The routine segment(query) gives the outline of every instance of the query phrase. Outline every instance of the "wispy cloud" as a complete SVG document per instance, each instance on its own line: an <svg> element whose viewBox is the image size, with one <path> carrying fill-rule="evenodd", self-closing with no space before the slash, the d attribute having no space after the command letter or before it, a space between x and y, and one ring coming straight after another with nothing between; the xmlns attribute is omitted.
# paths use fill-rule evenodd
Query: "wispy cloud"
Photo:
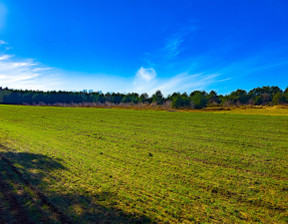
<svg viewBox="0 0 288 224"><path fill-rule="evenodd" d="M8 43L2 40L0 40L0 45L8 44Z"/></svg>
<svg viewBox="0 0 288 224"><path fill-rule="evenodd" d="M4 60L8 59L12 57L12 55L4 55L0 56L0 61L3 60Z"/></svg>
<svg viewBox="0 0 288 224"><path fill-rule="evenodd" d="M217 80L216 78L220 75L216 74L206 74L208 75L201 74L197 74L181 73L169 79L165 80L161 80L161 84L155 87L152 91L153 92L154 92L158 89L162 91L165 94L170 94L174 92L182 92L187 91L185 92L190 92L197 89L198 90L205 90L209 85Z"/></svg>
<svg viewBox="0 0 288 224"><path fill-rule="evenodd" d="M38 68L34 68L33 71L35 72L44 71L51 70L54 68L46 67L36 67Z"/></svg>
<svg viewBox="0 0 288 224"><path fill-rule="evenodd" d="M156 71L152 68L145 68L141 67L137 72L136 74L137 78L141 79L139 80L143 80L147 82L148 82L155 78L157 74L156 75Z"/></svg>
<svg viewBox="0 0 288 224"><path fill-rule="evenodd" d="M153 53L147 53L144 60L150 68L145 68L141 67L136 73L133 84L133 90L137 92L146 92L151 95L160 89L165 96L174 92L189 92L195 90L206 90L211 84L219 82L224 82L230 79L229 77L222 77L222 73L217 71L220 68L214 69L208 69L209 64L207 56L189 57L184 57L180 54L190 47L189 43L193 38L194 32L200 28L190 23L181 27L173 34L164 41L165 44ZM162 69L169 72L165 74L160 73L157 75L156 71L152 67ZM150 75L151 72L154 75Z"/></svg>
<svg viewBox="0 0 288 224"><path fill-rule="evenodd" d="M156 79L157 75L156 71L152 68L145 68L141 67L136 73L133 83L133 87L132 91L141 92L145 92L153 88L153 87L156 83Z"/></svg>
<svg viewBox="0 0 288 224"><path fill-rule="evenodd" d="M186 50L189 45L187 45L187 42L191 41L193 38L194 32L198 30L200 28L199 27L193 24L189 23L185 25L176 29L174 33L168 36L168 37L162 40L164 44L157 49L151 52L146 52L145 55L142 60L149 66L162 65L166 63L170 63L174 60L178 58L182 52Z"/></svg>
<svg viewBox="0 0 288 224"><path fill-rule="evenodd" d="M192 91L196 89L203 90L207 87L212 83L223 81L226 81L226 79L220 80L218 79L221 74L202 74L204 73L194 74L186 72L181 73L169 78L161 78L157 77L156 71L152 68L145 68L141 67L137 72L134 79L132 91L141 93L146 92L150 95L154 93L158 90L161 90L164 95L170 94L174 92L182 92L186 91L188 92Z"/></svg>
<svg viewBox="0 0 288 224"><path fill-rule="evenodd" d="M180 47L182 42L183 42L183 39L178 37L178 38L169 39L163 50L166 52L166 57L172 58L173 57L177 57L175 56L179 55L180 51Z"/></svg>
<svg viewBox="0 0 288 224"><path fill-rule="evenodd" d="M221 77L222 74L207 68L208 65L206 56L198 56L198 58L184 56L180 55L189 48L195 32L200 28L193 23L189 22L189 23L177 29L174 33L164 40L164 45L159 47L156 51L147 53L145 58L143 60L149 69L141 67L136 73L133 85L135 91L142 92L146 92L150 94L154 93L156 90L160 90L166 95L175 92L192 91L198 89L203 90L213 83L226 81L230 78L225 77ZM149 79L144 78L147 73L153 70L153 79L148 75ZM162 72L157 75L155 70L150 67L159 68ZM163 71L166 71L164 75Z"/></svg>
<svg viewBox="0 0 288 224"><path fill-rule="evenodd" d="M172 59L179 55L185 48L184 43L187 38L191 39L191 35L194 31L198 30L198 27L190 24L191 25L181 27L178 31L169 37L166 41L164 48L162 48L160 53L163 54L165 59Z"/></svg>
<svg viewBox="0 0 288 224"><path fill-rule="evenodd" d="M135 89L140 91L145 91L145 85L148 93L152 93L159 89L164 93L183 92L198 89L207 91L213 89L222 94L238 88L248 89L261 85L273 84L277 80L281 80L281 77L285 77L285 72L288 68L288 57L283 53L288 51L288 44L281 45L281 49L270 46L266 46L260 51L250 51L248 55L242 55L241 45L231 41L229 38L210 44L213 47L205 48L196 55L191 47L195 45L193 38L196 32L200 32L197 26L190 25L181 27L177 30L165 40L163 40L164 44L155 50L145 54L144 62L141 66L152 67L157 71L157 76L148 82L138 81L138 85L134 85ZM284 79L282 85L287 87L287 80ZM250 80L248 82L243 80Z"/></svg>
<svg viewBox="0 0 288 224"><path fill-rule="evenodd" d="M113 91L126 92L131 85L132 80L128 78L122 78L118 76L109 74L92 74L62 70L62 69L45 66L36 60L27 58L25 59L19 59L17 56L5 53L6 46L11 48L6 41L0 39L0 45L5 45L5 47L1 46L0 47L0 86L18 89L48 90L64 90L71 91L75 90L77 91L87 89L100 90L104 92L109 92ZM154 78L153 69L139 71L139 78L141 78L148 81ZM2 55L1 53L2 48Z"/></svg>
<svg viewBox="0 0 288 224"><path fill-rule="evenodd" d="M0 55L0 86L12 88L23 89L42 89L40 90L59 89L61 82L56 70L50 73L46 72L53 68L48 68L42 65L38 62L32 59L18 59L14 57L16 56L6 54L4 55Z"/></svg>

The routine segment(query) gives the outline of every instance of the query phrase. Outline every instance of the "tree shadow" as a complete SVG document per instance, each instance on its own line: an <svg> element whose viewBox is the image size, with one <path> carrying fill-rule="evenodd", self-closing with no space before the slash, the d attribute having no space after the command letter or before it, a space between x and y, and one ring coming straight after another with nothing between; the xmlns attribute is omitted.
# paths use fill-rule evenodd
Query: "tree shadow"
<svg viewBox="0 0 288 224"><path fill-rule="evenodd" d="M153 223L154 221L145 216L137 214L131 214L111 206L107 207L94 202L97 201L115 199L119 198L117 195L110 192L104 192L88 196L81 193L73 193L67 194L60 192L52 191L48 189L49 185L46 178L52 170L67 170L61 163L62 160L49 157L45 155L36 154L11 151L0 144L0 148L5 149L0 154L0 223L92 223Z"/></svg>

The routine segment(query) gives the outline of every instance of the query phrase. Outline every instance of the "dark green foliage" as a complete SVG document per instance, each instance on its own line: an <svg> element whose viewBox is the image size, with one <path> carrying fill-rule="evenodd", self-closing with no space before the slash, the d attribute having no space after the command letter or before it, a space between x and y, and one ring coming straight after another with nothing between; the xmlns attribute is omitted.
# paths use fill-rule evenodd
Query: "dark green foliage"
<svg viewBox="0 0 288 224"><path fill-rule="evenodd" d="M140 95L139 100L140 103L147 103L145 102L149 103L150 102L151 104L149 97L150 96L146 93L144 93Z"/></svg>
<svg viewBox="0 0 288 224"><path fill-rule="evenodd" d="M237 91L233 91L228 97L229 100L235 104L239 103L241 104L245 104L247 103L249 98L247 92L244 90L238 89Z"/></svg>
<svg viewBox="0 0 288 224"><path fill-rule="evenodd" d="M193 108L197 109L201 109L207 106L208 99L207 98L207 93L204 91L200 92L202 91L195 91L190 94Z"/></svg>
<svg viewBox="0 0 288 224"><path fill-rule="evenodd" d="M252 100L255 105L264 105L271 104L274 96L275 95L278 93L282 94L282 90L278 87L274 86L270 87L271 86L265 86L260 88L260 87L252 89L248 94L250 99Z"/></svg>
<svg viewBox="0 0 288 224"><path fill-rule="evenodd" d="M285 103L288 103L288 86L283 93L283 99Z"/></svg>
<svg viewBox="0 0 288 224"><path fill-rule="evenodd" d="M172 101L172 107L177 109L182 108L191 108L191 100L187 95L186 93L182 94L178 93L174 93L171 97Z"/></svg>
<svg viewBox="0 0 288 224"><path fill-rule="evenodd" d="M212 92L211 90L207 97L208 101L207 104L214 106L212 105L218 105L221 101L220 97L218 96L216 92L212 90Z"/></svg>
<svg viewBox="0 0 288 224"><path fill-rule="evenodd" d="M152 95L152 102L156 102L158 106L159 105L160 105L164 103L164 99L163 95L160 90L157 90L155 94Z"/></svg>
<svg viewBox="0 0 288 224"><path fill-rule="evenodd" d="M274 93L273 100L272 98L273 105L277 105L280 104L285 103L285 99L284 94L283 94L279 92L278 91L275 95Z"/></svg>
<svg viewBox="0 0 288 224"><path fill-rule="evenodd" d="M199 109L211 106L231 106L236 105L236 106L249 104L256 105L269 105L288 104L288 88L286 88L284 92L277 86L264 86L253 89L247 93L245 90L239 89L224 96L218 94L213 90L208 94L204 91L193 91L189 96L185 93L174 93L165 98L159 89L150 97L146 92L140 95L137 93L129 93L125 94L119 93L109 93L103 94L101 91L89 93L85 92L51 91L46 92L42 91L22 90L17 90L0 87L0 103L6 104L33 105L78 104L98 104L111 103L118 106L120 103L131 104L136 104L143 103L147 104L156 103L157 105L161 105L170 100L173 108L179 109L184 108L189 109Z"/></svg>
<svg viewBox="0 0 288 224"><path fill-rule="evenodd" d="M136 93L128 93L128 94L124 96L122 102L125 103L132 103L137 104L139 101L139 95Z"/></svg>

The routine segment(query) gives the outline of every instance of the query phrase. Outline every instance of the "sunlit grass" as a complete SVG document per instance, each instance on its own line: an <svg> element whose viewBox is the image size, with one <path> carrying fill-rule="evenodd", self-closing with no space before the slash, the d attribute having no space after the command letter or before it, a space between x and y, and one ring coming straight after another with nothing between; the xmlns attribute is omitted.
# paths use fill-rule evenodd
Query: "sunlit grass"
<svg viewBox="0 0 288 224"><path fill-rule="evenodd" d="M115 222L122 222L138 217L146 217L146 222L222 222L226 223L241 222L287 223L288 185L288 159L288 117L260 115L233 114L233 112L209 113L176 112L118 109L70 108L10 106L0 106L0 143L10 148L13 153L7 153L7 149L1 149L27 179L44 192L51 202L76 222L84 223L99 220L110 220L112 216Z"/></svg>

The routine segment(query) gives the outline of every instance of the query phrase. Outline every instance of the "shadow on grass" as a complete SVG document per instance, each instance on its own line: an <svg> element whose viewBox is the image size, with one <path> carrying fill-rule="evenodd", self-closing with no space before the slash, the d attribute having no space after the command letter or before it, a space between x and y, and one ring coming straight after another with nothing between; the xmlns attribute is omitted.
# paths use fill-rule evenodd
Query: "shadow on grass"
<svg viewBox="0 0 288 224"><path fill-rule="evenodd" d="M112 205L108 207L95 203L95 201L101 202L107 200L115 202L118 196L109 192L105 192L88 196L77 193L69 194L65 194L61 192L52 192L48 190L49 184L46 178L52 170L65 170L66 168L61 164L61 160L48 157L49 156L27 153L7 152L4 146L0 145L6 152L0 152L0 222L3 223L152 223L153 221L144 216L132 214L128 213L116 208Z"/></svg>

